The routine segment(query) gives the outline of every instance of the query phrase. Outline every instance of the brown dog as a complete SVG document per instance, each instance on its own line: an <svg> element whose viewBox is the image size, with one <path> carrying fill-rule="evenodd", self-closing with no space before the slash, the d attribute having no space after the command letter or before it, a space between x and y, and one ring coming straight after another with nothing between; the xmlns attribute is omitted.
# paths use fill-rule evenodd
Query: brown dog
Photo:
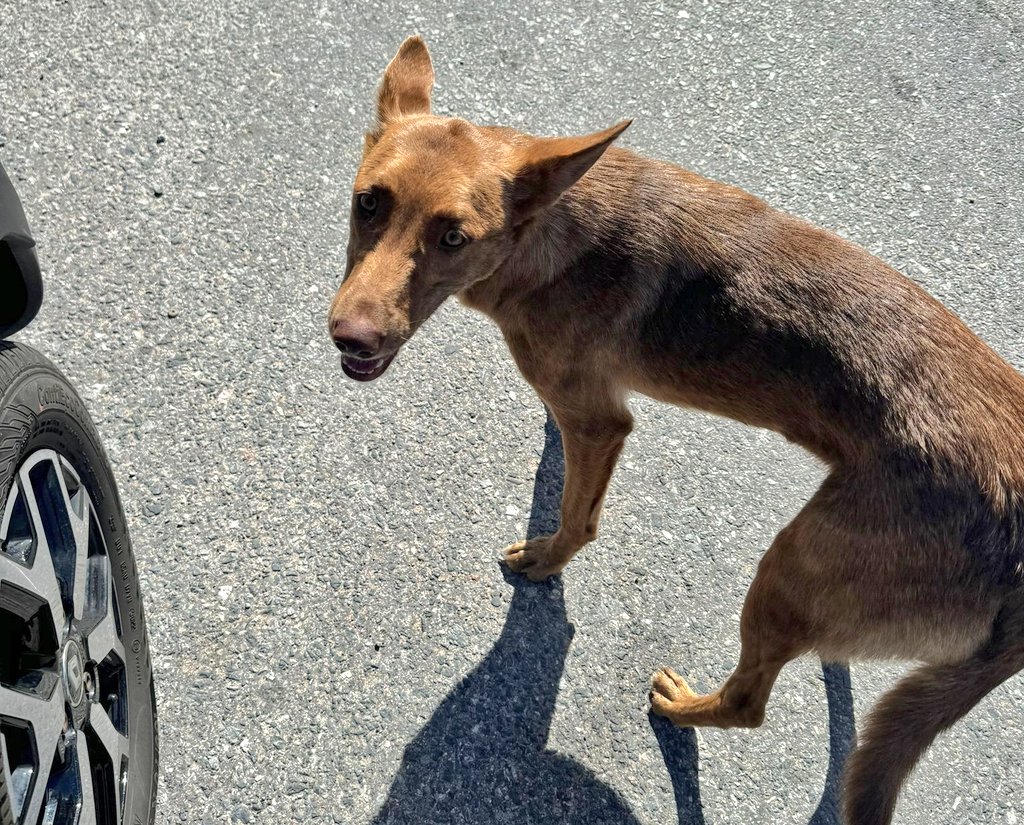
<svg viewBox="0 0 1024 825"><path fill-rule="evenodd" d="M845 808L849 825L889 824L900 786L933 738L1024 665L1024 380L945 308L910 281L855 245L772 209L751 194L610 146L629 122L583 138L541 138L430 114L433 69L423 40L410 38L387 68L379 91L378 114L355 181L347 271L330 311L330 329L347 375L363 381L378 377L423 321L450 295L489 315L500 327L519 368L554 414L562 432L567 464L560 527L555 534L507 548L507 564L536 581L555 574L596 534L602 499L631 422L625 396L634 391L775 430L819 456L831 468L827 481L764 555L742 611L740 662L720 691L701 697L670 669L655 673L651 697L654 710L679 725L758 726L777 674L786 662L812 650L827 660L880 657L923 661L875 707L846 771Z"/></svg>

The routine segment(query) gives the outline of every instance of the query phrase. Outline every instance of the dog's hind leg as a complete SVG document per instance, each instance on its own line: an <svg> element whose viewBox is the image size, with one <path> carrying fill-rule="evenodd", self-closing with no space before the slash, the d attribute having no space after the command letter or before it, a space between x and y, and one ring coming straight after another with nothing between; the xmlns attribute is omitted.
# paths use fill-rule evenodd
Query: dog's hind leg
<svg viewBox="0 0 1024 825"><path fill-rule="evenodd" d="M667 667L654 674L650 696L653 712L670 719L676 726L757 727L762 723L768 699L779 672L786 663L810 649L805 620L799 605L795 604L786 585L790 561L789 544L793 530L789 527L780 534L764 557L746 598L741 617L741 656L736 669L720 689L710 695L698 695L691 690L683 678Z"/></svg>

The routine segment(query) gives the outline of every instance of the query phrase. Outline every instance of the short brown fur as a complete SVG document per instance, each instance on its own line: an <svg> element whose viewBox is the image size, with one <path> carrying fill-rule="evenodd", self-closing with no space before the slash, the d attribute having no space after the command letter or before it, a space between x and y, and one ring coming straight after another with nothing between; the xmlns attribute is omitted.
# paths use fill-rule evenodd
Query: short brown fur
<svg viewBox="0 0 1024 825"><path fill-rule="evenodd" d="M519 368L554 414L562 431L567 463L561 525L554 535L515 544L504 552L509 566L536 581L558 573L596 533L604 493L632 421L625 399L631 391L775 430L819 456L830 468L823 486L765 553L742 610L740 664L719 691L700 697L671 669L653 675L652 708L679 725L759 726L776 676L787 661L812 650L828 660L885 657L924 662L878 703L846 770L845 812L848 825L889 824L900 786L935 735L969 711L987 692L1024 666L1024 380L949 311L906 278L852 243L777 211L745 192L609 145L629 123L583 138L540 138L430 114L432 71L424 42L411 37L388 67L379 92L377 125L369 135L356 183L346 277L331 307L330 327L343 352L354 352L350 330L372 330L357 357L342 356L364 381L379 374L425 319L451 294L494 319Z"/></svg>

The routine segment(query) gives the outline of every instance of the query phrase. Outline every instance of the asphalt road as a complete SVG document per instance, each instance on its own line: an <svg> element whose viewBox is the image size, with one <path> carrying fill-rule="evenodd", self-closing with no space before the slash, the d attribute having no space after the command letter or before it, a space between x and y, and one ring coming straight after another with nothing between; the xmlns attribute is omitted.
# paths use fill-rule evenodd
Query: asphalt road
<svg viewBox="0 0 1024 825"><path fill-rule="evenodd" d="M715 686L736 662L738 610L760 554L820 481L820 467L775 435L636 398L637 424L610 492L602 534L554 585L529 586L502 574L498 550L548 519L558 489L559 451L540 404L517 374L495 328L456 304L442 309L375 385L345 381L325 333L325 312L342 270L349 189L377 78L404 35L422 32L435 54L437 111L553 134L589 131L635 116L625 144L737 184L866 246L937 294L1019 369L1024 367L1024 10L1008 0L706 1L626 6L489 0L458 10L443 3L356 2L9 0L0 12L0 159L25 198L49 289L40 320L19 338L54 356L86 397L115 464L141 567L154 653L162 737L159 822L520 823L834 823L834 777L852 726L901 668L857 664L851 681L807 658L785 669L761 731L684 733L650 723L645 695L652 670L669 663L702 688ZM1024 818L1024 681L1005 684L931 751L905 791L899 823L1016 823Z"/></svg>

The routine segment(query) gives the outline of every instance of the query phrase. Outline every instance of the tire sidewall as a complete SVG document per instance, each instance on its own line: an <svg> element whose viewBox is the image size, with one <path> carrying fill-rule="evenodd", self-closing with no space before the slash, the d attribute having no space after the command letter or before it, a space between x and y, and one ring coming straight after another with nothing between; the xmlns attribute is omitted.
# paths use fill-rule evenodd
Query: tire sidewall
<svg viewBox="0 0 1024 825"><path fill-rule="evenodd" d="M110 465L83 402L61 373L32 350L33 358L5 389L0 386L0 502L6 501L18 466L34 451L50 448L70 461L91 496L105 543L117 596L125 655L125 671L129 709L129 783L122 822L126 825L151 825L155 820L155 801L157 758L156 720L150 655L137 569L124 515ZM141 767L152 763L152 772Z"/></svg>

